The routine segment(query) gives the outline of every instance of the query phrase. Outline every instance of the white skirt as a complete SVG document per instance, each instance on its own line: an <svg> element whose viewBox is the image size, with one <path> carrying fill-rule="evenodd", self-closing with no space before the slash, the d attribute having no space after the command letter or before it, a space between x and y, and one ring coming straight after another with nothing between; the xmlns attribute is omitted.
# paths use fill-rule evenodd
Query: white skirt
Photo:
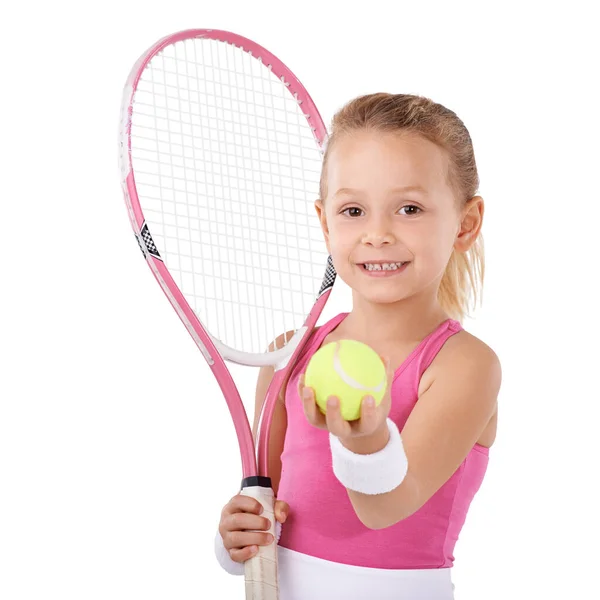
<svg viewBox="0 0 600 600"><path fill-rule="evenodd" d="M454 585L451 581L451 568L433 569L403 570L378 569L341 564L306 555L280 546L278 548L280 600L445 600L454 600Z"/></svg>

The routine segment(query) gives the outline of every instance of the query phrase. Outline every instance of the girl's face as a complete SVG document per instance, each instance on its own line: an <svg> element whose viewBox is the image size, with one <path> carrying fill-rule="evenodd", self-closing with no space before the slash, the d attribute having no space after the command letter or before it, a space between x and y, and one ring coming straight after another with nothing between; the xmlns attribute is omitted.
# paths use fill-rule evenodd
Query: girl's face
<svg viewBox="0 0 600 600"><path fill-rule="evenodd" d="M453 249L461 232L461 213L451 189L446 182L447 160L442 150L421 136L364 131L344 135L336 144L328 158L326 187L328 196L316 203L327 246L339 275L351 288L370 301L386 303L395 302L428 289L435 293ZM377 267L370 266L381 262L395 265Z"/></svg>

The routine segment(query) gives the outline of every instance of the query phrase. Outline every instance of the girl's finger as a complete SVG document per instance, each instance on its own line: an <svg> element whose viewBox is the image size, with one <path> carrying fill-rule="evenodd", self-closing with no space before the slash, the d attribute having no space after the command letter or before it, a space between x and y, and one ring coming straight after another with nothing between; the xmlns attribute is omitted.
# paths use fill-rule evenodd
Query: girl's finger
<svg viewBox="0 0 600 600"><path fill-rule="evenodd" d="M360 420L357 425L360 435L367 435L376 430L379 421L377 408L373 396L366 396L362 399L361 406Z"/></svg>
<svg viewBox="0 0 600 600"><path fill-rule="evenodd" d="M262 513L264 509L262 505L259 501L252 497L238 494L232 498L224 508L222 512L223 516L234 514L240 512L252 513L257 515Z"/></svg>
<svg viewBox="0 0 600 600"><path fill-rule="evenodd" d="M325 428L326 426L325 419L318 406L315 401L313 389L305 386L302 391L302 397L304 412L309 422L314 426L320 428Z"/></svg>
<svg viewBox="0 0 600 600"><path fill-rule="evenodd" d="M311 424L315 424L316 418L316 403L314 402L312 390L310 388L302 387L301 390L301 395L303 406L304 411L307 418Z"/></svg>
<svg viewBox="0 0 600 600"><path fill-rule="evenodd" d="M251 545L240 549L233 549L229 550L229 554L231 558L234 562L243 563L257 554L259 548L255 545Z"/></svg>
<svg viewBox="0 0 600 600"><path fill-rule="evenodd" d="M287 519L289 512L289 505L285 502L277 500L275 504L275 517L280 523L284 523Z"/></svg>
<svg viewBox="0 0 600 600"><path fill-rule="evenodd" d="M223 529L230 532L244 530L261 530L265 531L269 529L270 525L270 520L267 518L247 513L234 513L223 518L222 521Z"/></svg>
<svg viewBox="0 0 600 600"><path fill-rule="evenodd" d="M235 532L231 532L223 538L223 543L226 549L239 549L253 545L260 546L268 545L275 540L272 534L265 532L253 532L237 531Z"/></svg>
<svg viewBox="0 0 600 600"><path fill-rule="evenodd" d="M298 394L302 399L303 396L304 382L305 378L304 374L301 374L298 380L298 384L297 388Z"/></svg>
<svg viewBox="0 0 600 600"><path fill-rule="evenodd" d="M334 396L329 396L327 400L327 405L325 418L327 429L334 435L340 437L346 437L351 431L351 425L341 416L340 402L338 398Z"/></svg>

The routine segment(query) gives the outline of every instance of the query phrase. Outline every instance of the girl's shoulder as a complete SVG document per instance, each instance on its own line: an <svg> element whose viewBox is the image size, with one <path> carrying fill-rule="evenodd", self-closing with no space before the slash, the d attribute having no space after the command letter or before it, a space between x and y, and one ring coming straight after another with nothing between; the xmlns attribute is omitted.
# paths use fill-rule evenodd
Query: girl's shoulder
<svg viewBox="0 0 600 600"><path fill-rule="evenodd" d="M450 337L444 345L439 354L443 362L449 365L466 360L471 363L477 364L480 368L495 368L500 365L499 357L491 347L481 339L462 328L457 334Z"/></svg>
<svg viewBox="0 0 600 600"><path fill-rule="evenodd" d="M476 336L465 328L461 327L457 334L448 339L454 341L461 347L470 352L476 352L481 351L494 353L493 349L485 342L480 338Z"/></svg>
<svg viewBox="0 0 600 600"><path fill-rule="evenodd" d="M423 393L436 379L450 377L458 377L468 369L473 369L479 372L488 374L493 379L501 378L501 365L499 357L491 347L481 339L461 327L458 332L447 338L431 363L422 376L419 388L419 394Z"/></svg>

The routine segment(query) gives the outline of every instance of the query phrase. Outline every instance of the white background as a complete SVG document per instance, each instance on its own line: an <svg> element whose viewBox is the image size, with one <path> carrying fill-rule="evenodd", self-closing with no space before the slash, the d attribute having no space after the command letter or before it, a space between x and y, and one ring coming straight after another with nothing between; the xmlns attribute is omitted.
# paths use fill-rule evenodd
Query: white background
<svg viewBox="0 0 600 600"><path fill-rule="evenodd" d="M355 2L166 2L122 0L114 3L10 3L2 9L0 40L2 54L0 220L1 267L0 490L0 599L9 600L242 598L242 581L224 574L214 563L212 545L220 509L238 487L240 470L233 428L210 371L144 264L130 228L120 190L117 163L117 134L121 89L131 65L144 50L165 34L193 27L224 28L250 37L276 53L303 81L327 122L343 103L361 93L387 91L424 94L456 111L472 133L486 206L487 279L483 306L465 326L496 350L503 364L499 433L486 479L473 505L456 550L456 600L598 597L595 570L599 562L598 483L598 310L599 164L598 23L592 16L592 2ZM348 295L340 288L329 314L349 309Z"/></svg>

